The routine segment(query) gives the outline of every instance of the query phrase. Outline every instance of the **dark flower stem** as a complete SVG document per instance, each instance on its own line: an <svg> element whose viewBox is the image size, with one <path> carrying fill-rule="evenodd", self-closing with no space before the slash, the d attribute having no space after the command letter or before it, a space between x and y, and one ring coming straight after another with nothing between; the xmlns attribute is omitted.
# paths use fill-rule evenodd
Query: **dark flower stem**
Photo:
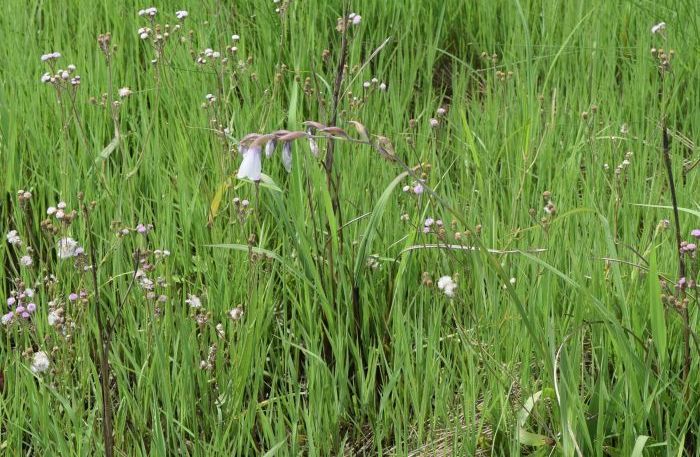
<svg viewBox="0 0 700 457"><path fill-rule="evenodd" d="M333 90L333 95L332 110L330 120L327 125L332 126L336 126L340 101L340 97L347 59L348 51L348 47L347 24L342 29L341 46L341 53L336 71L336 75ZM332 138L328 144L324 165L328 190L331 194L333 209L338 218L338 224L342 225L338 192L339 182L338 184L339 177L334 178L332 173L334 158L334 152L335 142ZM346 1L343 10L343 18L346 18L348 9Z"/></svg>
<svg viewBox="0 0 700 457"><path fill-rule="evenodd" d="M114 453L112 411L110 380L109 356L111 339L111 332L105 319L103 305L100 296L100 291L97 274L97 265L96 247L94 237L90 224L90 210L84 203L83 210L87 232L89 239L89 252L95 300L94 299L98 328L98 341L100 348L99 363L100 377L100 384L102 400L102 418L103 440L106 457L113 457Z"/></svg>
<svg viewBox="0 0 700 457"><path fill-rule="evenodd" d="M665 119L664 119L661 126L662 130L662 152L668 177L670 191L674 216L676 244L676 251L678 255L679 269L679 277L685 277L686 273L685 264L681 250L681 246L682 240L679 217L679 212L670 155L670 140ZM687 381L690 369L691 362L690 349L690 327L689 314L687 306L683 306L682 315L684 323L684 355L683 378L684 382Z"/></svg>

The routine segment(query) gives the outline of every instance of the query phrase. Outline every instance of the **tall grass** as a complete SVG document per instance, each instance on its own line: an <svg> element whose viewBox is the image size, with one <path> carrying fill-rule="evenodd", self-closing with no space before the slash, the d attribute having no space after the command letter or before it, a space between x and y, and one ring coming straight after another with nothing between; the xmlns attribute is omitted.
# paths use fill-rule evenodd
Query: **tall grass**
<svg viewBox="0 0 700 457"><path fill-rule="evenodd" d="M356 120L390 141L398 161L387 160L371 146L336 140L332 172L338 188L329 187L323 166L301 142L294 146L292 172L287 174L279 160L264 160L261 185L234 178L240 163L236 141L248 133L303 129L303 120L329 121L342 38L335 25L344 10L340 1L225 2L215 1L156 2L158 22L176 24L175 9L190 11L181 31L187 41L170 43L158 65L150 64L155 52L136 32L149 23L136 13L149 5L132 2L53 2L5 0L0 17L0 163L0 233L16 229L36 253L32 268L19 266L20 251L6 243L0 250L0 296L9 297L18 276L29 286L50 273L59 278L57 287L36 286L37 311L30 321L1 327L0 449L8 455L90 455L104 452L93 280L56 258L56 238L42 233L47 208L64 199L70 209L94 201L89 232L80 218L65 232L96 253L101 300L114 324L110 359L115 455L699 455L698 311L695 288L686 289L692 361L684 378L684 319L672 299L679 279L676 240L663 222L673 216L662 152L662 117L669 129L682 236L699 226L697 169L686 171L698 157L700 89L700 7L689 0L556 2L547 0L411 2L352 1L350 6L363 20L348 30L348 71L343 80L337 125L356 135L348 121ZM82 79L75 103L81 125L40 78L47 69L38 57L60 50L59 67L74 63ZM150 300L132 283L135 251L166 248L172 254L155 268L167 282L165 304ZM122 86L132 90L119 109L120 142L106 150L116 133L111 110L98 104L108 90L109 70L96 38L107 31L116 47L111 62L112 93ZM193 62L198 51L239 48L225 74ZM47 322L51 299L64 303L73 324L67 337ZM653 48L674 49L671 72L661 81ZM149 236L116 237L115 227L135 228L138 223L155 225ZM46 351L51 368L40 375L31 372L31 352ZM458 284L454 298L447 297L436 284L446 274ZM422 233L427 217L444 221L443 232ZM426 191L418 196L401 190L425 178ZM85 289L90 300L68 304L68 293ZM203 307L195 310L185 302L190 294L200 297ZM665 20L665 36L650 34L651 26ZM28 205L18 204L18 189L32 192ZM239 306L244 316L231 320L229 311ZM202 109L209 92L218 100ZM662 83L666 102L658 102Z"/></svg>

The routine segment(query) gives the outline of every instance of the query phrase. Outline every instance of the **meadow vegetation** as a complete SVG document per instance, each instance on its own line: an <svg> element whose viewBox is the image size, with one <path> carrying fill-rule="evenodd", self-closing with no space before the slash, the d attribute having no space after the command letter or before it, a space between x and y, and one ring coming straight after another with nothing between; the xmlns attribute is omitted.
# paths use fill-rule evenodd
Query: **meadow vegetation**
<svg viewBox="0 0 700 457"><path fill-rule="evenodd" d="M186 0L179 2L5 0L0 7L0 234L0 298L0 455L141 455L388 455L550 455L583 456L700 455L700 355L697 240L700 236L700 155L700 4L691 0L558 1Z"/></svg>

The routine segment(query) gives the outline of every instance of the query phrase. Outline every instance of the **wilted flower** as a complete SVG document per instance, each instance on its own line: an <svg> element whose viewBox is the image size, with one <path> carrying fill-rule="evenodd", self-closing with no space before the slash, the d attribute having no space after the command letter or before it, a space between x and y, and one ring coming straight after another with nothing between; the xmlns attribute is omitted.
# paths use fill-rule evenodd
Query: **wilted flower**
<svg viewBox="0 0 700 457"><path fill-rule="evenodd" d="M681 289L685 289L687 286L687 281L685 277L682 277L678 280L677 287Z"/></svg>
<svg viewBox="0 0 700 457"><path fill-rule="evenodd" d="M244 310L240 306L234 308L229 311L229 317L233 320L235 321L240 319L243 315L244 314Z"/></svg>
<svg viewBox="0 0 700 457"><path fill-rule="evenodd" d="M79 245L77 241L69 237L59 240L57 247L57 254L59 259L65 259L73 257L82 254L83 250Z"/></svg>
<svg viewBox="0 0 700 457"><path fill-rule="evenodd" d="M42 351L39 351L34 354L31 367L31 371L37 374L42 373L48 370L50 366L50 362L48 357L46 353Z"/></svg>
<svg viewBox="0 0 700 457"><path fill-rule="evenodd" d="M54 326L62 322L62 318L58 310L53 310L48 313L48 318L47 316L48 323L50 326Z"/></svg>
<svg viewBox="0 0 700 457"><path fill-rule="evenodd" d="M154 7L150 7L145 9L139 10L138 15L141 16L155 17L157 13L157 9Z"/></svg>
<svg viewBox="0 0 700 457"><path fill-rule="evenodd" d="M446 275L439 278L439 279L437 284L438 288L444 292L447 297L453 297L455 293L455 289L457 288L457 285L450 276Z"/></svg>
<svg viewBox="0 0 700 457"><path fill-rule="evenodd" d="M9 244L10 244L14 246L20 246L22 243L22 241L18 234L19 233L15 230L11 230L6 234L6 238Z"/></svg>
<svg viewBox="0 0 700 457"><path fill-rule="evenodd" d="M170 251L166 249L156 249L155 251L154 249L154 254L157 259L162 259L170 256Z"/></svg>
<svg viewBox="0 0 700 457"><path fill-rule="evenodd" d="M139 223L136 227L136 231L140 234L145 235L149 233L153 228L152 224L146 224Z"/></svg>
<svg viewBox="0 0 700 457"><path fill-rule="evenodd" d="M188 294L188 299L185 300L185 303L189 304L191 308L200 308L202 305L200 298L196 295Z"/></svg>
<svg viewBox="0 0 700 457"><path fill-rule="evenodd" d="M61 54L58 52L53 52L51 53L43 54L41 57L41 61L44 62L55 60L61 57Z"/></svg>
<svg viewBox="0 0 700 457"><path fill-rule="evenodd" d="M7 325L11 323L14 317L14 313L11 311L1 316L3 317L0 318L0 323L3 325Z"/></svg>

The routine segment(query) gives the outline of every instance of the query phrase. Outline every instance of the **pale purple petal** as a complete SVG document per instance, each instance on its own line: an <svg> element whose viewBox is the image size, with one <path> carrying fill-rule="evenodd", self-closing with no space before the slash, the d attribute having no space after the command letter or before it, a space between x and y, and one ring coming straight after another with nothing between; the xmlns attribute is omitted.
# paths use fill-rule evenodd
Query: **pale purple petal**
<svg viewBox="0 0 700 457"><path fill-rule="evenodd" d="M265 150L265 154L267 158L270 158L274 152L274 150L276 146L276 140L270 140L266 145Z"/></svg>
<svg viewBox="0 0 700 457"><path fill-rule="evenodd" d="M319 150L318 145L314 138L310 137L309 139L309 143L311 152L314 156L314 157L318 157L319 155Z"/></svg>
<svg viewBox="0 0 700 457"><path fill-rule="evenodd" d="M260 181L261 177L261 146L255 146L247 149L243 154L243 160L237 174L238 179L248 178L254 181Z"/></svg>
<svg viewBox="0 0 700 457"><path fill-rule="evenodd" d="M283 144L282 157L283 166L288 173L290 173L292 168L292 143L289 141Z"/></svg>

